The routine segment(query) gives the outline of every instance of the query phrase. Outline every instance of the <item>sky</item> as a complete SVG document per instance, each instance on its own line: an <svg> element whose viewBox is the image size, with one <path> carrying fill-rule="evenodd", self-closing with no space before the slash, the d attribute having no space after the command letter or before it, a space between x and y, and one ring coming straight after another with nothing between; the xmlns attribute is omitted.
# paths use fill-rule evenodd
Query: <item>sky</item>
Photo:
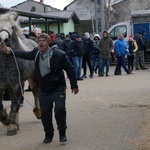
<svg viewBox="0 0 150 150"><path fill-rule="evenodd" d="M71 2L74 0L42 0L45 2L43 3L51 6L62 10L63 8ZM8 7L8 8L12 6L14 6L22 2L27 1L25 0L0 0L0 4L4 7ZM33 0L36 1L40 2L40 0Z"/></svg>

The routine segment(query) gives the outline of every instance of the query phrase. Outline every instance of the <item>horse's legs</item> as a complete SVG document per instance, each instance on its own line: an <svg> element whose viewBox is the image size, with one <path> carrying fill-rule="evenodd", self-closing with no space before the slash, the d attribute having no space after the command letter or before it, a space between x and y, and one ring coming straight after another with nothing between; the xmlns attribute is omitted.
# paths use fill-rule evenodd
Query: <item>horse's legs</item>
<svg viewBox="0 0 150 150"><path fill-rule="evenodd" d="M3 96L3 90L0 89L0 120L4 125L8 125L9 120L8 117L7 110L3 108L2 98Z"/></svg>
<svg viewBox="0 0 150 150"><path fill-rule="evenodd" d="M31 79L28 79L30 87L31 87L34 98L35 106L33 110L34 113L37 118L37 119L41 119L41 112L39 102L39 90L37 82L37 80L33 79L29 78Z"/></svg>
<svg viewBox="0 0 150 150"><path fill-rule="evenodd" d="M13 135L17 134L17 130L19 130L19 121L18 123L19 113L20 103L21 91L19 85L17 88L13 88L13 89L14 90L10 91L11 103L11 109L9 115L9 122L7 130L7 135Z"/></svg>

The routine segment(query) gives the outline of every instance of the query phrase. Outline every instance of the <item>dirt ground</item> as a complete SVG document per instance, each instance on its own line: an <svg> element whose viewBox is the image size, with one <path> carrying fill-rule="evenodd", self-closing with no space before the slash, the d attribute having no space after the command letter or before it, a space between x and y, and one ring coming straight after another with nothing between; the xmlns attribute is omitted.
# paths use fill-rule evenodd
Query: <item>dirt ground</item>
<svg viewBox="0 0 150 150"><path fill-rule="evenodd" d="M67 124L68 126L67 131L68 143L62 146L59 142L59 137L55 120L54 121L55 134L52 143L46 145L42 143L44 136L43 125L42 127L41 121L36 119L32 111L32 106L28 103L34 104L33 99L31 92L25 92L25 100L24 105L21 109L20 107L19 118L20 129L17 135L13 136L6 136L7 128L0 123L0 150L150 150L150 70L142 70L134 71L134 74L130 75L126 75L124 70L122 76L114 76L114 70L115 68L111 65L109 77L98 77L96 73L93 79L88 78L78 83L79 85L80 93L74 96L71 93L69 81L67 78L67 98L66 102L67 110ZM10 107L10 102L4 102L4 105L9 111ZM26 83L26 88L28 85Z"/></svg>

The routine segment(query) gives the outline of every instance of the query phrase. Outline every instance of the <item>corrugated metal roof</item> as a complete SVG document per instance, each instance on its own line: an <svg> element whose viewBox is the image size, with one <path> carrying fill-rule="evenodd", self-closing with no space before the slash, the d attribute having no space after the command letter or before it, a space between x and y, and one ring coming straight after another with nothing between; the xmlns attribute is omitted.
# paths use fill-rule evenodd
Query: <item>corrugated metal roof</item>
<svg viewBox="0 0 150 150"><path fill-rule="evenodd" d="M50 15L56 18L59 18L70 19L74 13L74 11L50 11L48 12L47 12L43 15Z"/></svg>

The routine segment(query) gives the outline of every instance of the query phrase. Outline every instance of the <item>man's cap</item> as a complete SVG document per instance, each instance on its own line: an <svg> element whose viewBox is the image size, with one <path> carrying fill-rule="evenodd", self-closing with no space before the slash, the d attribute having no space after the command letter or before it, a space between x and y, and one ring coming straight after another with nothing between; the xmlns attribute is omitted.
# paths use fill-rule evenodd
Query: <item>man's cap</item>
<svg viewBox="0 0 150 150"><path fill-rule="evenodd" d="M81 35L77 34L76 35L75 37L77 38L81 38Z"/></svg>
<svg viewBox="0 0 150 150"><path fill-rule="evenodd" d="M66 34L65 38L66 37L70 38L70 35L69 34Z"/></svg>
<svg viewBox="0 0 150 150"><path fill-rule="evenodd" d="M30 36L37 37L35 33L34 32L30 32L28 36Z"/></svg>

